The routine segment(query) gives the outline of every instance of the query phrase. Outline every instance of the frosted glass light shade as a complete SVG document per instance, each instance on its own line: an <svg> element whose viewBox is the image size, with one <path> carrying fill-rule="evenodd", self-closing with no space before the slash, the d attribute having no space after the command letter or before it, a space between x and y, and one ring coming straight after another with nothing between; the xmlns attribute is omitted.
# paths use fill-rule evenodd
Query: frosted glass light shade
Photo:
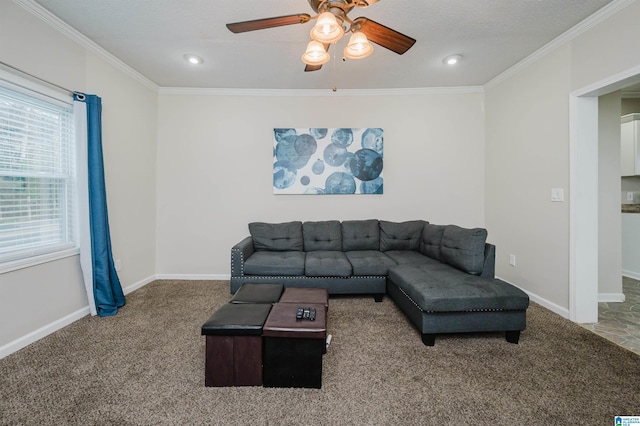
<svg viewBox="0 0 640 426"><path fill-rule="evenodd" d="M344 50L344 54L346 58L353 59L360 59L364 58L368 56L372 53L374 49L372 44L368 40L365 34L361 32L356 32L352 34L348 43Z"/></svg>
<svg viewBox="0 0 640 426"><path fill-rule="evenodd" d="M314 40L309 42L306 50L302 56L302 60L305 64L312 65L320 65L324 64L330 60L330 56L321 43Z"/></svg>
<svg viewBox="0 0 640 426"><path fill-rule="evenodd" d="M312 39L321 43L332 43L337 41L344 36L344 30L332 12L323 12L318 16L317 21L310 33Z"/></svg>

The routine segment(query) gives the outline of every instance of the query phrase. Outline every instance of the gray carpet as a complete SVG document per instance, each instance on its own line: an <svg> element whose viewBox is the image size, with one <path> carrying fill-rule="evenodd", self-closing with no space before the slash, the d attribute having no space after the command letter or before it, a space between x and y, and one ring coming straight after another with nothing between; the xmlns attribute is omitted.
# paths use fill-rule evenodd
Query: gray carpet
<svg viewBox="0 0 640 426"><path fill-rule="evenodd" d="M225 388L204 388L204 340L199 328L215 309L230 299L227 281L156 281L127 296L127 305L113 318L86 317L0 361L0 424L77 425L139 425L232 424L270 425L283 424L486 425L610 425L616 415L640 415L640 357L534 304L528 309L528 327L517 346L506 342L502 334L437 336L435 347L424 347L417 332L389 298L378 304L370 297L342 297L330 299L328 327L334 339L323 361L323 389Z"/></svg>

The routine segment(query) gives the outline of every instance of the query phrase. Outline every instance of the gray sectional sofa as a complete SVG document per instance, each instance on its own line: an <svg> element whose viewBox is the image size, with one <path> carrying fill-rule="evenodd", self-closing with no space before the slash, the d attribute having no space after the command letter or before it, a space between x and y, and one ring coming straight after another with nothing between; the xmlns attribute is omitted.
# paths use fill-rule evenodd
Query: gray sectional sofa
<svg viewBox="0 0 640 426"><path fill-rule="evenodd" d="M258 222L249 224L250 235L232 247L230 289L233 294L245 283L281 283L288 287L303 287L326 288L330 294L372 294L376 301L381 301L386 293L392 298L420 331L425 345L434 345L435 334L471 332L504 331L509 342L517 343L520 331L526 328L526 312L530 299L523 291L494 277L495 257L495 246L486 242L487 232L482 228L467 229L452 225L434 225L422 220L396 222L373 220L268 223Z"/></svg>

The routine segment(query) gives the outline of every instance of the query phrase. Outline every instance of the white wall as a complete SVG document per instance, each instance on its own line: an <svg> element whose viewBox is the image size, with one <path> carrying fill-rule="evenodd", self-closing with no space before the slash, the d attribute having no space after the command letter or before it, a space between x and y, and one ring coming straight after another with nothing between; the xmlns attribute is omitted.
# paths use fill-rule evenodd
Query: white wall
<svg viewBox="0 0 640 426"><path fill-rule="evenodd" d="M482 93L435 94L388 96L261 96L161 95L159 104L158 167L157 272L161 275L229 275L230 247L249 234L247 224L252 221L278 222L292 220L362 219L375 218L400 221L420 218L439 224L454 223L464 226L484 226L484 121ZM384 195L272 195L273 127L382 127L385 133Z"/></svg>
<svg viewBox="0 0 640 426"><path fill-rule="evenodd" d="M592 26L574 40L566 43L532 62L522 66L486 86L486 143L487 147L486 212L487 227L497 240L496 274L534 294L536 300L566 316L569 308L569 175L569 96L572 92L640 65L640 26L636 24L640 18L640 2L633 2L613 16ZM550 203L550 190L553 186L565 188L565 203ZM515 268L508 265L509 253L516 253L518 262Z"/></svg>
<svg viewBox="0 0 640 426"><path fill-rule="evenodd" d="M625 115L633 113L640 113L640 98L623 98L621 101L621 115Z"/></svg>
<svg viewBox="0 0 640 426"><path fill-rule="evenodd" d="M158 96L156 91L147 88L94 55L87 53L87 92L98 94L102 98L103 146L111 238L114 259L121 259L121 269L118 274L124 288L153 279L155 273L156 223L156 157Z"/></svg>
<svg viewBox="0 0 640 426"><path fill-rule="evenodd" d="M99 94L103 102L103 143L107 194L114 256L122 259L122 269L119 275L124 288L135 286L155 275L155 144L157 125L157 91L108 63L32 14L10 1L0 1L0 41L0 60L18 68L69 89ZM5 355L87 313L88 306L77 255L71 257L11 272L0 274L0 357Z"/></svg>
<svg viewBox="0 0 640 426"><path fill-rule="evenodd" d="M487 228L496 240L496 275L560 307L568 308L569 244L569 204L568 93L570 86L570 50L563 46L495 87L490 87L486 93L486 142L487 146L486 211ZM564 189L564 202L551 202L551 188ZM509 254L516 255L516 267L509 265Z"/></svg>

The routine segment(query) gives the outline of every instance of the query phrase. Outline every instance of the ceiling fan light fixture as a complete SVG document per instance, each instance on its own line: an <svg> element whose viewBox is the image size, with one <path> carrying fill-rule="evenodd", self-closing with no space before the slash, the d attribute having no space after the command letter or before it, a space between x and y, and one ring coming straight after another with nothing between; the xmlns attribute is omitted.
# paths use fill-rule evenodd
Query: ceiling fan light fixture
<svg viewBox="0 0 640 426"><path fill-rule="evenodd" d="M330 60L330 56L324 47L322 43L313 40L308 43L306 50L302 56L302 60L305 64L310 65L322 65L326 63Z"/></svg>
<svg viewBox="0 0 640 426"><path fill-rule="evenodd" d="M462 59L462 55L458 54L453 54L455 55L450 55L444 58L443 61L446 64L451 66L454 65L458 64Z"/></svg>
<svg viewBox="0 0 640 426"><path fill-rule="evenodd" d="M330 12L323 12L318 16L317 21L310 33L312 39L321 43L332 43L337 41L344 36L344 30L334 14Z"/></svg>
<svg viewBox="0 0 640 426"><path fill-rule="evenodd" d="M368 40L365 34L361 32L354 32L351 36L347 45L344 50L344 57L351 59L361 59L369 56L373 52L374 48L372 44Z"/></svg>

